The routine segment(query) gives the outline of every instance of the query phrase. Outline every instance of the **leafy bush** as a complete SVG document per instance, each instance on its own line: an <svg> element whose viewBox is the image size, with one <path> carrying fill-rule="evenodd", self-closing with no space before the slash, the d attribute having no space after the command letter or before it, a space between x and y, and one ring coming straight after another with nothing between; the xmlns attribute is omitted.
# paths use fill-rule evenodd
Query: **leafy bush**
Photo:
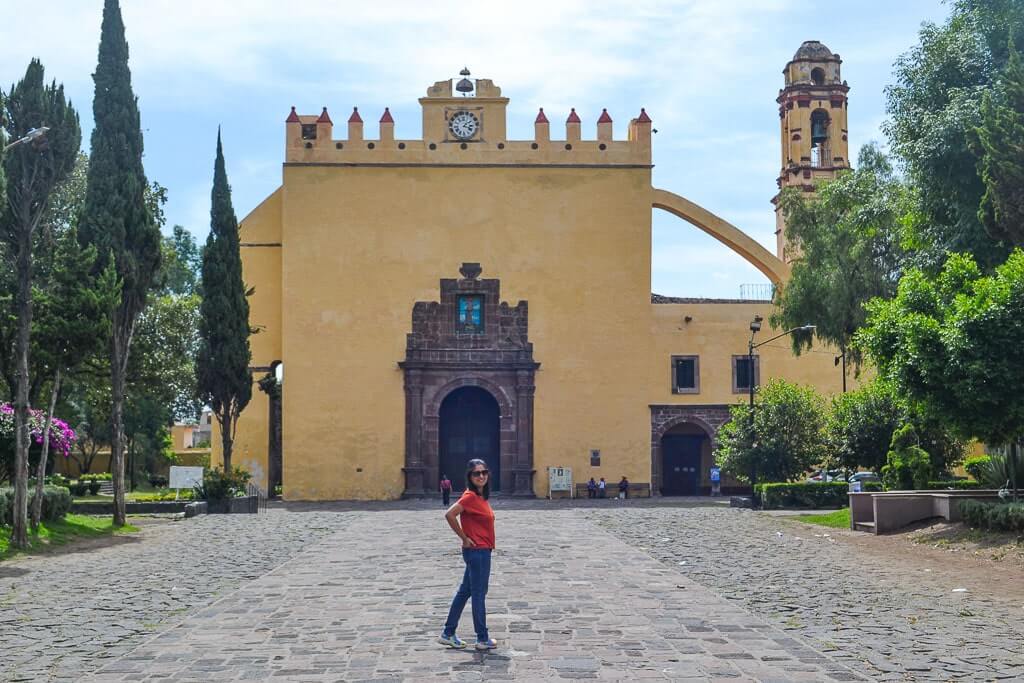
<svg viewBox="0 0 1024 683"><path fill-rule="evenodd" d="M1024 532L1024 503L989 503L971 500L960 501L960 509L965 523L970 527L995 531Z"/></svg>
<svg viewBox="0 0 1024 683"><path fill-rule="evenodd" d="M720 430L715 458L723 470L741 481L748 482L760 480L783 481L796 478L823 460L826 453L824 435L825 412L823 398L811 387L801 386L774 378L761 388L754 416L756 436L751 433L750 410L744 403L730 407L730 419Z"/></svg>
<svg viewBox="0 0 1024 683"><path fill-rule="evenodd" d="M155 488L165 488L168 484L168 477L160 475L151 475L148 479L151 485Z"/></svg>
<svg viewBox="0 0 1024 683"><path fill-rule="evenodd" d="M101 482L97 481L88 481L88 494L94 496L98 494L102 486Z"/></svg>
<svg viewBox="0 0 1024 683"><path fill-rule="evenodd" d="M982 455L980 456L974 456L966 459L964 463L964 468L972 478L979 482L982 480L984 471L990 461L990 455Z"/></svg>
<svg viewBox="0 0 1024 683"><path fill-rule="evenodd" d="M959 490L983 489L983 485L979 481L964 480L936 480L927 482L926 490L946 490L950 489Z"/></svg>
<svg viewBox="0 0 1024 683"><path fill-rule="evenodd" d="M61 487L45 486L43 492L42 520L51 521L61 519L70 510L72 499L68 489ZM14 493L13 488L2 488L0 492L0 525L10 525L13 519ZM29 492L29 509L31 509L35 496L35 489Z"/></svg>
<svg viewBox="0 0 1024 683"><path fill-rule="evenodd" d="M194 488L196 499L211 501L222 501L244 494L247 486L251 478L251 474L244 470L236 467L231 472L226 474L221 468L204 470L203 484Z"/></svg>
<svg viewBox="0 0 1024 683"><path fill-rule="evenodd" d="M79 478L80 480L95 481L112 481L112 474L108 472L104 473L90 473L82 474Z"/></svg>
<svg viewBox="0 0 1024 683"><path fill-rule="evenodd" d="M131 495L131 500L137 502L156 502L180 500L190 500L194 498L195 494L193 490L184 489L179 492L173 491L158 491L153 493L135 494Z"/></svg>
<svg viewBox="0 0 1024 683"><path fill-rule="evenodd" d="M68 488L72 496L84 496L88 494L89 490L89 482L79 480L70 482Z"/></svg>
<svg viewBox="0 0 1024 683"><path fill-rule="evenodd" d="M882 468L882 480L887 490L920 490L926 488L932 473L932 464L929 454L920 447L916 431L910 423L894 432L887 458L887 465Z"/></svg>
<svg viewBox="0 0 1024 683"><path fill-rule="evenodd" d="M841 507L847 504L849 485L845 482L802 482L800 483L771 483L759 484L754 487L763 509L801 508Z"/></svg>

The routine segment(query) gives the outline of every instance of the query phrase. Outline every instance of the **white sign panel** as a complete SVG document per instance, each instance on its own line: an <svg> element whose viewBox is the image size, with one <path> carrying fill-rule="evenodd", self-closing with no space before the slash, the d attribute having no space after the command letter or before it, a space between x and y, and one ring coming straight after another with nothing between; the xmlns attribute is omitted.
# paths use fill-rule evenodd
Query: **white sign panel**
<svg viewBox="0 0 1024 683"><path fill-rule="evenodd" d="M572 472L571 468L564 468L548 467L549 477L549 491L567 491L572 492L573 486Z"/></svg>
<svg viewBox="0 0 1024 683"><path fill-rule="evenodd" d="M190 489L197 485L202 485L203 479L204 467L170 466L169 488L176 489Z"/></svg>

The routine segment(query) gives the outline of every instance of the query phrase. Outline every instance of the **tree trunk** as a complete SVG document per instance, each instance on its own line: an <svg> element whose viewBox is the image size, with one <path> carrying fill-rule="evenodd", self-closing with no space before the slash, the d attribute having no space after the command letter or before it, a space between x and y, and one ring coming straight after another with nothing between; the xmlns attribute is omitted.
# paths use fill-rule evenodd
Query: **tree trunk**
<svg viewBox="0 0 1024 683"><path fill-rule="evenodd" d="M37 470L36 496L32 506L31 521L33 529L37 529L41 521L44 487L45 470L48 459L50 432L50 427L55 409L61 382L61 369L57 368L55 375L48 412L45 419L43 436L42 451Z"/></svg>
<svg viewBox="0 0 1024 683"><path fill-rule="evenodd" d="M23 549L28 547L28 453L31 442L29 419L29 346L32 314L31 295L31 231L19 225L17 243L16 272L18 281L16 309L18 328L16 342L17 385L15 407L15 467L14 477L15 489L11 541L13 547Z"/></svg>
<svg viewBox="0 0 1024 683"><path fill-rule="evenodd" d="M225 407L225 415L223 420L218 419L221 427L223 466L225 474L231 473L231 465L233 442L231 424L230 408Z"/></svg>
<svg viewBox="0 0 1024 683"><path fill-rule="evenodd" d="M113 527L120 527L126 525L123 417L123 405L125 390L125 372L127 349L123 343L121 332L121 311L115 311L112 340L111 374L112 384L112 424L111 447L111 467L114 498Z"/></svg>

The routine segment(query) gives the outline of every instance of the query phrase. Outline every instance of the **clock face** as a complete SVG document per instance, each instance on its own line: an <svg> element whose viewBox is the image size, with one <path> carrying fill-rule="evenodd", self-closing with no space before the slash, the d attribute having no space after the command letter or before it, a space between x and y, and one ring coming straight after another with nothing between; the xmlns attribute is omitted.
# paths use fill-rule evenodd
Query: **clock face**
<svg viewBox="0 0 1024 683"><path fill-rule="evenodd" d="M479 128L479 122L477 118L473 113L466 111L460 111L451 116L449 120L449 129L455 137L461 140L467 140L473 137L477 132Z"/></svg>

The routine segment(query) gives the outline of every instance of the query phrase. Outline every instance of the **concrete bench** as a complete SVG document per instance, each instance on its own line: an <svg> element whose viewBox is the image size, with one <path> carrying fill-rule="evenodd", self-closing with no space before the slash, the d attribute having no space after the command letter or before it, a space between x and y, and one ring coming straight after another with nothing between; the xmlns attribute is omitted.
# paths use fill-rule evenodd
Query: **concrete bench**
<svg viewBox="0 0 1024 683"><path fill-rule="evenodd" d="M636 483L630 482L628 492L628 498L646 498L651 496L651 492L650 483ZM619 495L618 482L607 482L606 494L606 498L614 498ZM575 483L575 494L577 498L588 498L587 483ZM597 495L601 494L598 490Z"/></svg>
<svg viewBox="0 0 1024 683"><path fill-rule="evenodd" d="M964 490L960 491L901 491L849 493L851 520L851 529L871 532L877 534L896 530L922 520L938 518L953 522L961 520L959 502L965 500L994 501L999 499L997 490Z"/></svg>

